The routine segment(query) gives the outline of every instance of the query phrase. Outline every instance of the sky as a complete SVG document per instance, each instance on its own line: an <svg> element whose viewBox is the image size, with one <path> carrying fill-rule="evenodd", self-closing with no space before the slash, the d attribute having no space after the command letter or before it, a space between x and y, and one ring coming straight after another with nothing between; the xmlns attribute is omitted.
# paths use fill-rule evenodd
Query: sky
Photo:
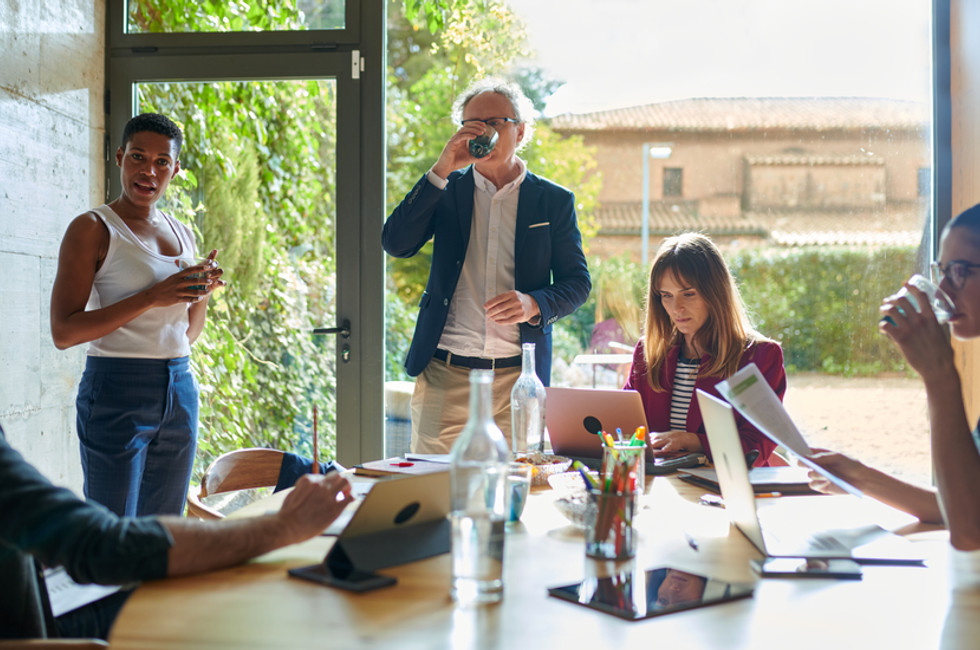
<svg viewBox="0 0 980 650"><path fill-rule="evenodd" d="M532 63L548 70L553 77L567 82L550 100L545 115L595 111L691 97L860 96L928 101L931 87L930 3L926 0L506 0L527 25L531 47L537 52Z"/></svg>

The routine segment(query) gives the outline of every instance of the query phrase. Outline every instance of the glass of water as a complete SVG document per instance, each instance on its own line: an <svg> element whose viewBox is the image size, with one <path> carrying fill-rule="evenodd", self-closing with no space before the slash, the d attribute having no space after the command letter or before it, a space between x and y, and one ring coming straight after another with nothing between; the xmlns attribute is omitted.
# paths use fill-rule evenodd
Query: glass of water
<svg viewBox="0 0 980 650"><path fill-rule="evenodd" d="M955 313L955 308L949 296L939 286L920 274L914 274L907 283L917 288L925 294L940 324L946 324ZM904 285L894 298L906 297L916 310L922 313L915 298L910 292ZM882 320L895 324L889 316L885 316Z"/></svg>

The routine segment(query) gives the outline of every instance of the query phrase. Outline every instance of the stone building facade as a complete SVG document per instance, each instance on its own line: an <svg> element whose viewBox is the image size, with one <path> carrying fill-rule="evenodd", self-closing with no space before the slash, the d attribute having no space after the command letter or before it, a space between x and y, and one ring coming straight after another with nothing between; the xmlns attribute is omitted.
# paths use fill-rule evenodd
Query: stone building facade
<svg viewBox="0 0 980 650"><path fill-rule="evenodd" d="M914 245L920 241L929 203L931 161L928 106L887 99L843 98L725 98L681 100L586 114L569 114L553 118L552 127L562 135L583 135L585 145L594 147L602 183L597 214L600 230L589 246L591 254L602 257L626 251L639 260L642 246L644 144L649 151L647 187L650 256L664 237L685 230L703 230L724 246L756 246L847 245L851 246Z"/></svg>

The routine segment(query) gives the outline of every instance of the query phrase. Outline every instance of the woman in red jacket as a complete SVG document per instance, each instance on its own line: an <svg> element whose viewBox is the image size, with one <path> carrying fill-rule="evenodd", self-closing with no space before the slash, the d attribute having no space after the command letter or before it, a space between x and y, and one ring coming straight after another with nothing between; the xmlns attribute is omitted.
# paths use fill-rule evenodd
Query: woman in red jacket
<svg viewBox="0 0 980 650"><path fill-rule="evenodd" d="M637 390L642 398L650 432L649 439L655 453L704 451L710 458L710 450L697 400L692 399L696 388L718 396L716 385L749 363L755 363L781 400L787 387L781 347L755 330L747 317L740 294L720 251L710 239L701 234L689 233L666 239L658 252L651 269L647 303L645 331L635 349L630 375L625 388ZM768 465L776 444L736 413L742 445L748 457L757 456L754 465Z"/></svg>

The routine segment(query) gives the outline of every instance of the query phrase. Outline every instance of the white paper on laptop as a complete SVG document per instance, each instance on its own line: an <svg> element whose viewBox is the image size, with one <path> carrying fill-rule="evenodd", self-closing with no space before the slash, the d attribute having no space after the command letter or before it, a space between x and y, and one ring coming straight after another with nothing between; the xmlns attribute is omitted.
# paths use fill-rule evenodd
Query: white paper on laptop
<svg viewBox="0 0 980 650"><path fill-rule="evenodd" d="M810 458L813 452L792 420L781 401L768 383L755 363L750 363L727 379L717 383L718 392L749 421L769 438L789 451L805 465L819 472L840 488L856 496L864 496L860 490L829 471Z"/></svg>

